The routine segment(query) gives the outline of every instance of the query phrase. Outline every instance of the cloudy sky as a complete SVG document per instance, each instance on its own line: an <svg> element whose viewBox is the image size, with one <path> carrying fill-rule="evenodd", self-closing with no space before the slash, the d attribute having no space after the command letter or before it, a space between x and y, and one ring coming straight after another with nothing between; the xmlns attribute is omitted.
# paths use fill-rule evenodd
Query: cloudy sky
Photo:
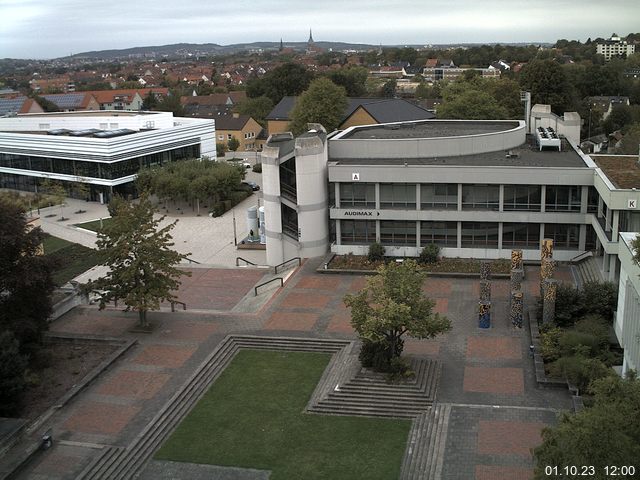
<svg viewBox="0 0 640 480"><path fill-rule="evenodd" d="M306 41L310 27L316 41L321 40L377 44L412 44L486 42L552 42L560 38L584 40L589 37L608 36L613 32L623 35L640 30L640 0L619 0L613 4L599 0L361 0L304 2L289 0L134 0L125 2L120 0L0 0L0 58L52 58L85 51L178 43L182 42L230 44L257 41Z"/></svg>

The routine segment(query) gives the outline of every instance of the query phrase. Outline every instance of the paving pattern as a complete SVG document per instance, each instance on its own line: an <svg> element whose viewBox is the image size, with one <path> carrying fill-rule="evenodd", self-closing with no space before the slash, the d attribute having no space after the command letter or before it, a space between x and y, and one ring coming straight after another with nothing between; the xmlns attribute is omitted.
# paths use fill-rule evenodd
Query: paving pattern
<svg viewBox="0 0 640 480"><path fill-rule="evenodd" d="M355 338L342 297L363 288L366 276L316 274L317 260L310 260L300 268L260 311L254 314L237 313L233 310L263 277L264 269L192 269L195 273L181 289L180 295L189 300L187 312L153 312L148 316L155 327L151 334L131 332L137 321L137 314L113 308L101 311L92 306L77 308L51 325L52 331L138 339L138 344L90 385L71 403L53 416L46 426L54 429L54 448L34 459L19 478L73 479L102 452L102 446L113 446L112 454L117 455L134 440L226 336L232 333L350 340ZM508 321L508 280L492 280L492 327L486 330L477 328L478 279L428 278L423 289L435 302L435 311L447 315L454 327L448 334L430 340L406 339L405 354L418 358L436 360L442 368L435 404L446 406L446 418L430 436L438 445L439 467L430 469L429 478L465 480L530 478L533 466L530 451L540 440L540 429L555 422L558 410L571 408L567 392L538 389L535 380L532 360L528 355L528 329L515 330ZM526 269L525 307L539 287L537 269ZM568 278L569 273L560 266L556 278Z"/></svg>

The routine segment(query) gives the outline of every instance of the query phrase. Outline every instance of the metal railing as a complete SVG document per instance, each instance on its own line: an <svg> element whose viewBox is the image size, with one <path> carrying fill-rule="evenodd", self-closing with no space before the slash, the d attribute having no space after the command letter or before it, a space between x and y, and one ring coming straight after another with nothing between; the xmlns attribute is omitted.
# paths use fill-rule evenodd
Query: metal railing
<svg viewBox="0 0 640 480"><path fill-rule="evenodd" d="M278 272L278 268L282 267L289 263L290 262L297 260L298 262L298 266L302 265L301 264L301 257L294 257L290 259L289 259L278 265L274 267L274 273L277 274Z"/></svg>
<svg viewBox="0 0 640 480"><path fill-rule="evenodd" d="M265 282L254 287L254 292L256 297L258 294L258 288L259 288L266 285L278 280L280 281L280 287L283 287L284 281L282 277L276 277L272 279Z"/></svg>
<svg viewBox="0 0 640 480"><path fill-rule="evenodd" d="M247 264L254 265L252 266L257 266L259 265L246 259L241 257L236 257L236 261L235 262L236 266L240 266L239 263L239 261L243 261Z"/></svg>
<svg viewBox="0 0 640 480"><path fill-rule="evenodd" d="M190 263L201 264L201 262L199 262L188 257L185 257L185 261L186 260Z"/></svg>
<svg viewBox="0 0 640 480"><path fill-rule="evenodd" d="M175 312L175 305L177 304L182 305L184 311L185 310L186 312L186 303L179 301L172 301L170 302L171 306L171 311L174 312Z"/></svg>

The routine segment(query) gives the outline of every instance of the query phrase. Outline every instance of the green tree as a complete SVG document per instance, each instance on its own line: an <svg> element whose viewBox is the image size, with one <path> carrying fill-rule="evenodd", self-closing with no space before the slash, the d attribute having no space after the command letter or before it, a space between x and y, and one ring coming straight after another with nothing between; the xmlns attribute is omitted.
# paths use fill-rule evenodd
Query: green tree
<svg viewBox="0 0 640 480"><path fill-rule="evenodd" d="M304 66L294 63L289 62L282 65L267 73L260 79L256 78L252 79L247 82L247 95L252 98L263 96L269 97L275 106L284 96L295 96L300 94L308 88L313 77L313 73L307 70Z"/></svg>
<svg viewBox="0 0 640 480"><path fill-rule="evenodd" d="M19 412L21 397L25 387L25 376L27 365L27 357L20 352L19 343L11 331L5 330L0 333L0 416L12 416Z"/></svg>
<svg viewBox="0 0 640 480"><path fill-rule="evenodd" d="M433 312L435 302L426 297L422 289L426 274L418 269L417 263L411 259L399 264L394 262L380 266L377 275L368 279L366 287L358 293L345 295L344 302L351 310L351 323L361 339L366 343L382 344L384 348L386 365L391 366L395 358L401 355L403 342L402 336L407 333L416 339L432 338L451 329L451 323L447 318Z"/></svg>
<svg viewBox="0 0 640 480"><path fill-rule="evenodd" d="M158 100L156 96L152 91L153 90L149 90L147 94L143 100L142 106L142 110L154 110L158 105Z"/></svg>
<svg viewBox="0 0 640 480"><path fill-rule="evenodd" d="M525 65L520 73L519 83L523 89L531 92L532 100L532 104L546 104L551 105L552 110L556 113L561 115L566 111L571 111L574 107L574 102L571 87L568 81L567 76L561 65L553 60L543 60L535 59Z"/></svg>
<svg viewBox="0 0 640 480"><path fill-rule="evenodd" d="M344 88L336 85L327 78L318 78L311 83L308 90L299 97L291 114L290 130L296 135L303 133L306 129L308 123L319 123L323 125L328 132L332 132L339 126L347 107L347 100L346 93Z"/></svg>
<svg viewBox="0 0 640 480"><path fill-rule="evenodd" d="M180 101L180 97L179 93L175 91L171 91L170 94L165 96L159 101L154 109L158 111L172 112L174 116L178 117L184 115L184 109Z"/></svg>
<svg viewBox="0 0 640 480"><path fill-rule="evenodd" d="M248 98L238 105L237 109L239 114L248 115L258 122L261 126L266 127L266 122L265 117L270 113L274 106L272 101L267 95L254 98Z"/></svg>
<svg viewBox="0 0 640 480"><path fill-rule="evenodd" d="M335 70L328 74L328 78L337 85L345 88L347 96L352 97L363 97L366 93L366 82L368 75L368 69L360 66L350 66L352 67L343 68L339 70Z"/></svg>
<svg viewBox="0 0 640 480"><path fill-rule="evenodd" d="M218 157L224 157L226 152L228 151L228 148L227 143L223 142L217 142L216 145L216 153Z"/></svg>
<svg viewBox="0 0 640 480"><path fill-rule="evenodd" d="M633 122L633 116L631 107L626 105L618 105L613 107L612 111L602 123L605 133L609 134L622 129Z"/></svg>
<svg viewBox="0 0 640 480"><path fill-rule="evenodd" d="M0 197L0 293L0 332L7 330L13 333L24 351L40 340L40 335L47 327L47 320L51 312L51 296L54 287L51 272L52 267L48 258L40 255L43 238L43 234L40 228L31 228L21 206L4 197Z"/></svg>
<svg viewBox="0 0 640 480"><path fill-rule="evenodd" d="M48 196L50 201L55 205L60 205L61 220L65 219L64 214L64 202L67 195L66 189L64 187L61 182L55 181L50 180L52 179L47 179L41 183L40 188L40 192L44 193Z"/></svg>
<svg viewBox="0 0 640 480"><path fill-rule="evenodd" d="M620 154L634 155L638 154L640 149L640 123L634 123L627 128L621 143L622 143L618 153L622 153Z"/></svg>
<svg viewBox="0 0 640 480"><path fill-rule="evenodd" d="M381 94L381 96L387 98L391 98L395 97L397 85L397 83L395 79L394 79L386 81L382 87Z"/></svg>
<svg viewBox="0 0 640 480"><path fill-rule="evenodd" d="M495 99L487 92L473 89L460 90L458 94L445 94L443 103L438 108L438 118L447 119L502 119L507 118L507 112L505 108L501 107Z"/></svg>
<svg viewBox="0 0 640 480"><path fill-rule="evenodd" d="M229 150L233 152L237 151L240 145L240 143L238 139L234 136L232 138L228 140L227 145Z"/></svg>
<svg viewBox="0 0 640 480"><path fill-rule="evenodd" d="M171 249L173 245L171 231L175 226L177 220L162 228L158 228L164 218L153 219L154 209L148 198L143 194L138 203L126 202L119 204L115 215L112 220L99 231L97 245L104 264L109 267L109 273L92 283L93 287L106 291L102 298L100 307L114 299L122 300L129 308L138 311L140 327L148 328L147 311L159 309L161 301L170 301L177 298L173 293L180 287L180 276L191 274L176 267L180 261L187 258L189 254L181 254Z"/></svg>
<svg viewBox="0 0 640 480"><path fill-rule="evenodd" d="M593 382L591 390L594 395L594 405L575 414L571 413L563 413L557 425L543 429L542 433L543 443L533 451L536 462L534 479L539 480L550 478L545 473L545 466L552 465L562 466L579 465L587 465L595 467L595 475L588 477L597 480L606 480L612 478L605 473L605 467L615 465L627 465L634 464L632 459L640 458L640 382L635 379L635 374L623 379L616 376L607 377Z"/></svg>

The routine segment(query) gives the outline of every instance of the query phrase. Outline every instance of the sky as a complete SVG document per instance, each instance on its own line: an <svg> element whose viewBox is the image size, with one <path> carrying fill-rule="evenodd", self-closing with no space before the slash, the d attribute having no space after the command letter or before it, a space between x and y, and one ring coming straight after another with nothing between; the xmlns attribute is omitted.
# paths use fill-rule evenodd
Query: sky
<svg viewBox="0 0 640 480"><path fill-rule="evenodd" d="M457 43L553 42L561 38L585 41L589 37L608 37L614 32L623 35L640 30L640 0L617 0L614 6L601 0L355 0L303 2L290 0L135 0L126 2L119 0L0 0L0 58L54 58L87 51L182 43L214 43L225 45L258 41L306 41L311 27L314 40L391 45Z"/></svg>

